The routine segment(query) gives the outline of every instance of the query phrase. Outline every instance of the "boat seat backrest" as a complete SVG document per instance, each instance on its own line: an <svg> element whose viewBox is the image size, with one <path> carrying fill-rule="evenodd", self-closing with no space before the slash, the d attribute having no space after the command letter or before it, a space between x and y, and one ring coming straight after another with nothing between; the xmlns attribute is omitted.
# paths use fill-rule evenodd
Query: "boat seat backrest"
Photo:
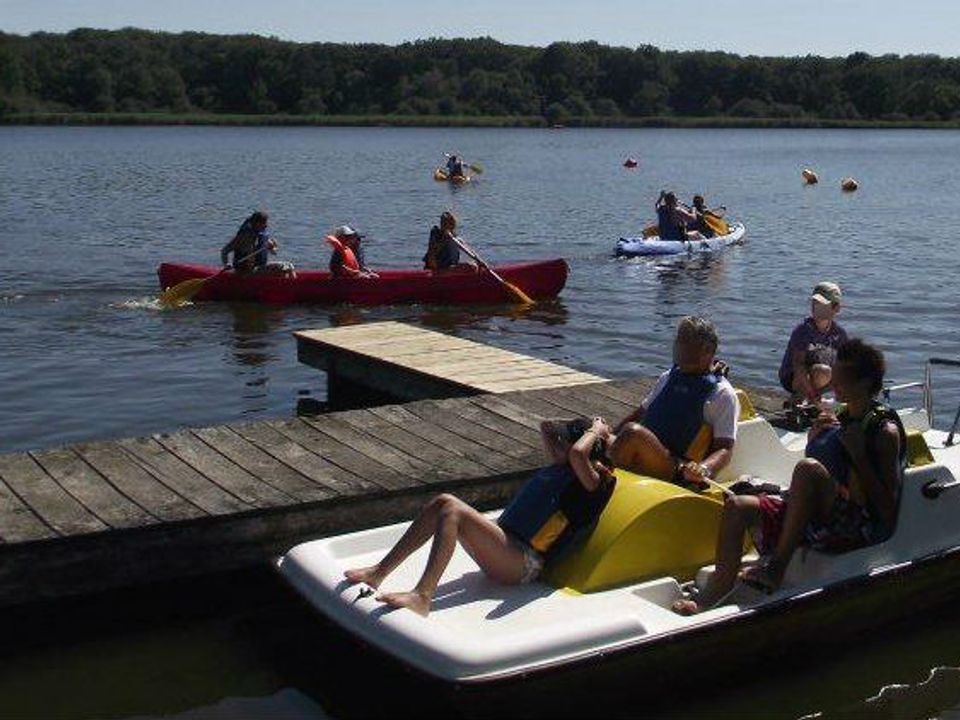
<svg viewBox="0 0 960 720"><path fill-rule="evenodd" d="M734 481L741 475L748 474L786 487L789 483L793 468L803 456L801 452L792 451L784 447L775 431L768 422L758 417L738 422L737 437L730 464L718 476L720 482Z"/></svg>

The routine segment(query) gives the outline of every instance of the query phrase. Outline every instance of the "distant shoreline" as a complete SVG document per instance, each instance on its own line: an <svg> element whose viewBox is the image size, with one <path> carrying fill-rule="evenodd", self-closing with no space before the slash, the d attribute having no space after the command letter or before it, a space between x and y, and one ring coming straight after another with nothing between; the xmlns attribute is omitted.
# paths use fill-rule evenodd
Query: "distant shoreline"
<svg viewBox="0 0 960 720"><path fill-rule="evenodd" d="M594 128L675 128L710 129L738 128L755 129L960 129L960 120L940 121L900 120L895 121L804 118L757 118L718 116L694 117L686 116L610 117L592 116L567 118L562 125L551 125L541 116L407 115L272 115L185 113L60 113L38 112L0 115L0 124L10 126L51 125L82 126L233 126L394 127L563 128L585 127Z"/></svg>

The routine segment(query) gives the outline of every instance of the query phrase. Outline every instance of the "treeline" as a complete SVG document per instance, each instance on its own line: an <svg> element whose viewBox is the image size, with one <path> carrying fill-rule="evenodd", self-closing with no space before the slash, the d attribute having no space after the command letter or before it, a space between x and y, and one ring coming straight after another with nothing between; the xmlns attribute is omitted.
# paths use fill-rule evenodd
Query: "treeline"
<svg viewBox="0 0 960 720"><path fill-rule="evenodd" d="M645 45L634 49L586 43L556 43L544 48L505 45L489 38L421 41L394 46L288 42L256 36L223 36L195 33L170 34L131 29L112 31L81 29L65 34L37 33L26 37L0 33L0 115L40 113L123 113L305 115L494 116L540 116L553 123L575 118L710 117L854 120L960 120L960 60L929 55L911 56L852 54L845 58L740 56L721 52L673 52Z"/></svg>

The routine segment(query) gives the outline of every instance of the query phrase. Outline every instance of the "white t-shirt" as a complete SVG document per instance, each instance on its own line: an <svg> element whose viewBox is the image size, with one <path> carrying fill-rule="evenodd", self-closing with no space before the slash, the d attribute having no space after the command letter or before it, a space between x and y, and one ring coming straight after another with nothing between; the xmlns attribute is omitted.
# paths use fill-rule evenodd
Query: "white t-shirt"
<svg viewBox="0 0 960 720"><path fill-rule="evenodd" d="M710 426L714 439L727 439L736 441L737 421L739 414L739 403L735 390L726 378L721 378L716 387L705 402L703 412L703 421ZM665 371L658 379L655 385L641 403L641 407L646 410L657 396L663 389L671 371Z"/></svg>

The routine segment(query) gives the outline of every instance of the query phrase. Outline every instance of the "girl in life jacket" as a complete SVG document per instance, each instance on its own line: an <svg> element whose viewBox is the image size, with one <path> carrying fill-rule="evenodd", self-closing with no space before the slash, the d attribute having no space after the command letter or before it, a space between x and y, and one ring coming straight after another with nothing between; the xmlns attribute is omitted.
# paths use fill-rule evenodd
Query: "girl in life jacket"
<svg viewBox="0 0 960 720"><path fill-rule="evenodd" d="M434 593L458 541L490 579L503 584L522 584L535 580L543 568L597 520L612 492L614 481L606 450L612 439L609 427L601 417L591 421L582 420L562 424L546 422L541 425L541 434L547 454L555 462L536 473L520 490L496 522L452 495L440 495L425 506L397 543L376 565L345 571L347 581L377 589L388 575L410 555L431 539L432 544L427 565L417 585L411 591L382 593L376 599L394 607L406 607L425 616L429 614ZM361 589L361 596L372 592Z"/></svg>

